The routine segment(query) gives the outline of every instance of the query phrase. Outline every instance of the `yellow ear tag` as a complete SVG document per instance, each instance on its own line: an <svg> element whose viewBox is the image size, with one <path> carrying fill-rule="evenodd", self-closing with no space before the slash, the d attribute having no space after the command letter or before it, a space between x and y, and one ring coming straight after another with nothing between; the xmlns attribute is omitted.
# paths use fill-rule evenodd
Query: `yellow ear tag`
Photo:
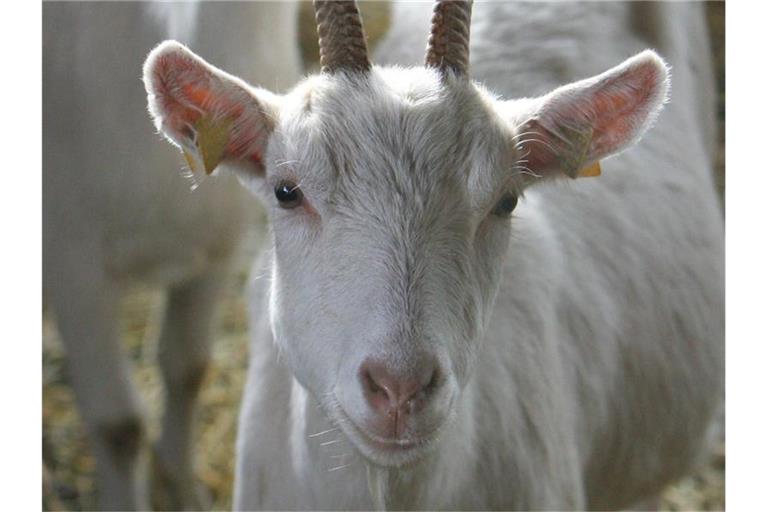
<svg viewBox="0 0 768 512"><path fill-rule="evenodd" d="M573 126L566 124L558 124L557 129L561 140L564 141L562 150L557 153L563 173L572 178L599 176L601 171L600 170L599 162L587 167L582 167L588 155L592 142L594 130L592 126L588 125L582 126Z"/></svg>
<svg viewBox="0 0 768 512"><path fill-rule="evenodd" d="M601 175L601 169L599 161L587 167L581 169L578 173L577 177L596 177Z"/></svg>
<svg viewBox="0 0 768 512"><path fill-rule="evenodd" d="M216 168L223 158L225 149L229 138L232 122L229 118L215 119L205 116L199 119L195 124L197 135L196 144L202 158L203 164L206 174L210 175Z"/></svg>
<svg viewBox="0 0 768 512"><path fill-rule="evenodd" d="M198 172L197 171L197 165L195 159L192 154L190 154L187 150L183 149L182 148L182 152L186 162L190 170L193 174Z"/></svg>

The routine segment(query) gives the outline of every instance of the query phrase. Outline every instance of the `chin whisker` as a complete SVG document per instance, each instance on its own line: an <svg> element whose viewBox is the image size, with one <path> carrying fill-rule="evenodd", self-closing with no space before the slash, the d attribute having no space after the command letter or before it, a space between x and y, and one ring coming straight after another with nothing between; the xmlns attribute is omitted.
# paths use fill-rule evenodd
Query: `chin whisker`
<svg viewBox="0 0 768 512"><path fill-rule="evenodd" d="M328 472L334 472L352 466L352 463L347 464L338 466L328 469Z"/></svg>
<svg viewBox="0 0 768 512"><path fill-rule="evenodd" d="M308 435L309 438L313 438L325 435L332 432L337 431L338 431L338 427L333 427L335 428L328 429L323 431Z"/></svg>

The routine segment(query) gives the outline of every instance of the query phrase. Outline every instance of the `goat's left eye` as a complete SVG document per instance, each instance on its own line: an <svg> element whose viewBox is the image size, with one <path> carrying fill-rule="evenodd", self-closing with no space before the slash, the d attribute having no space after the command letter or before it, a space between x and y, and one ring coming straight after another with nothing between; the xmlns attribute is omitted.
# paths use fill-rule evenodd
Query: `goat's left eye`
<svg viewBox="0 0 768 512"><path fill-rule="evenodd" d="M300 205L304 196L298 185L288 181L281 181L274 189L275 196L278 201L279 206L283 208L290 209L294 208Z"/></svg>
<svg viewBox="0 0 768 512"><path fill-rule="evenodd" d="M507 193L498 201L494 208L492 212L495 215L502 217L506 217L510 216L512 212L515 208L518 200L517 196L511 193Z"/></svg>

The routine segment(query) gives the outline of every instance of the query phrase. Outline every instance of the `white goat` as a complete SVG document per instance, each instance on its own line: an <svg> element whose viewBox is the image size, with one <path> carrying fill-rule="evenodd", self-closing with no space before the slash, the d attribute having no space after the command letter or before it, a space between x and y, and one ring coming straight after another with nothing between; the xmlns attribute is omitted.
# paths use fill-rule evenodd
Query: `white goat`
<svg viewBox="0 0 768 512"><path fill-rule="evenodd" d="M45 299L55 313L78 406L90 434L97 465L97 483L101 509L147 508L135 464L142 440L142 412L127 362L120 348L117 308L123 289L137 280L167 287L167 304L158 349L167 394L162 434L155 451L156 502L164 508L199 507L192 473L191 424L196 397L208 359L211 321L220 285L250 217L246 194L234 179L204 182L191 194L190 183L179 173L180 159L146 126L146 101L137 65L160 38L177 37L194 44L252 80L271 85L291 85L299 78L300 64L296 39L296 3L236 4L44 3L44 224L43 247Z"/></svg>
<svg viewBox="0 0 768 512"><path fill-rule="evenodd" d="M537 92L595 71L649 45L662 48L676 66L677 93L643 145L605 163L605 175L565 185L554 178L599 175L599 161L633 144L654 121L668 95L668 67L653 51L644 51L608 71L532 99L503 100L468 78L469 3L437 2L426 66L403 69L370 66L355 3L316 1L323 70L282 97L257 89L211 66L177 43L167 42L155 49L144 64L150 111L166 137L199 160L230 169L272 209L273 245L269 257L271 279L256 279L252 297L253 345L239 434L235 506L240 509L363 509L367 508L544 509L622 508L656 497L666 484L683 475L706 451L709 434L721 408L723 379L723 227L710 173L708 118L699 110L710 79L701 67L708 55L698 5L479 3L475 22L474 75L505 94ZM391 60L412 61L417 22L427 24L423 5L397 5L393 31L381 52Z"/></svg>

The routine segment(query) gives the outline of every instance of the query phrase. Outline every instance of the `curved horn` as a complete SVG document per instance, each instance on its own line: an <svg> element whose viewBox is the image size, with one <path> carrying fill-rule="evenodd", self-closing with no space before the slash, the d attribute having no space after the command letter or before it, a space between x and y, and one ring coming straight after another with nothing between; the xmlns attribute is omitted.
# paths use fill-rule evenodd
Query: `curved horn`
<svg viewBox="0 0 768 512"><path fill-rule="evenodd" d="M367 54L367 47L360 15L355 1L321 0L314 0L315 14L319 39L321 71L331 74L338 70L343 70L367 72L371 67Z"/></svg>
<svg viewBox="0 0 768 512"><path fill-rule="evenodd" d="M469 67L469 42L472 1L442 0L436 2L432 19L432 25L425 62L427 67L436 67L444 74L448 69L452 69L457 75L467 76Z"/></svg>

